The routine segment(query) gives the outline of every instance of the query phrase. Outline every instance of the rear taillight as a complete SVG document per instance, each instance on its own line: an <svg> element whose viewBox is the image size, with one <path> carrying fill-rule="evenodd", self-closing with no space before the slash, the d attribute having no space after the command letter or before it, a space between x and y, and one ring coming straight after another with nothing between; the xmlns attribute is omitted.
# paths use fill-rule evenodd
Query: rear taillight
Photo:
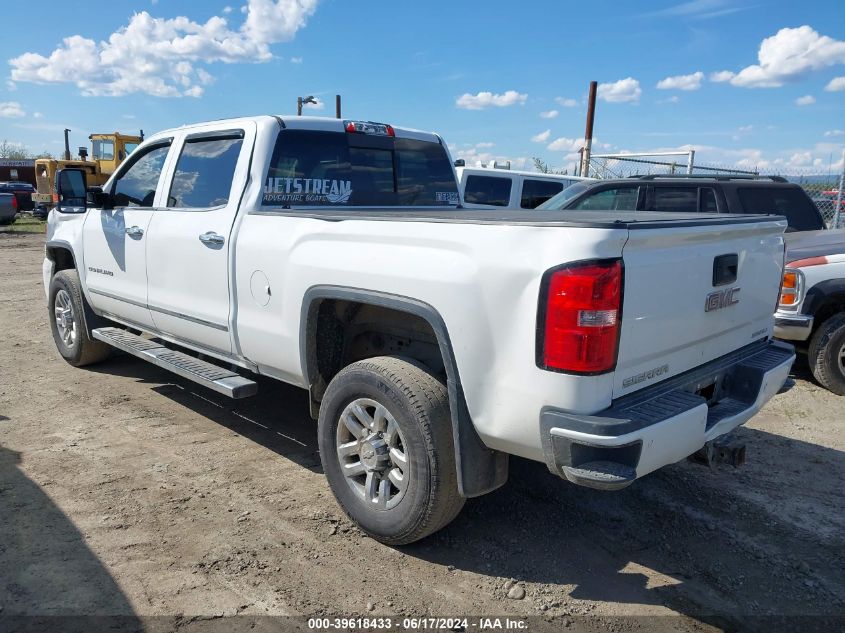
<svg viewBox="0 0 845 633"><path fill-rule="evenodd" d="M543 280L539 310L537 363L543 369L582 374L598 374L614 369L617 357L622 301L622 264L620 259L583 262L548 271Z"/></svg>
<svg viewBox="0 0 845 633"><path fill-rule="evenodd" d="M778 303L780 307L788 308L795 307L800 301L800 296L803 284L802 274L799 270L786 269L783 274L780 294Z"/></svg>
<svg viewBox="0 0 845 633"><path fill-rule="evenodd" d="M17 213L18 207L18 203L16 195L12 195L11 202L12 207Z"/></svg>

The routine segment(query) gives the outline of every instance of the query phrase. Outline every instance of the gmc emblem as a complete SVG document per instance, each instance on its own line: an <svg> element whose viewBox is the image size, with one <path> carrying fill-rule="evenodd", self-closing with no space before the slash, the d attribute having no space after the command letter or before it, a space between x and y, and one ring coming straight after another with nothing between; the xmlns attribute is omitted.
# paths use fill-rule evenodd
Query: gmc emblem
<svg viewBox="0 0 845 633"><path fill-rule="evenodd" d="M714 292L707 295L705 302L705 312L710 312L734 305L739 302L738 295L741 289L737 287Z"/></svg>

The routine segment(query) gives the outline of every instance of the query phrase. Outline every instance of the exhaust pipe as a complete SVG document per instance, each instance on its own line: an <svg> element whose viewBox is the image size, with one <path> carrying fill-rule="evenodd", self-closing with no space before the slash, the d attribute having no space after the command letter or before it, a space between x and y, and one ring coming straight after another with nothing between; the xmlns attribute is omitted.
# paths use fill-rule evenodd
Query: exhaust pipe
<svg viewBox="0 0 845 633"><path fill-rule="evenodd" d="M728 464L736 468L744 464L746 460L746 446L744 442L740 442L728 436L724 436L708 442L698 451L691 456L692 460L706 465L712 468L716 464Z"/></svg>

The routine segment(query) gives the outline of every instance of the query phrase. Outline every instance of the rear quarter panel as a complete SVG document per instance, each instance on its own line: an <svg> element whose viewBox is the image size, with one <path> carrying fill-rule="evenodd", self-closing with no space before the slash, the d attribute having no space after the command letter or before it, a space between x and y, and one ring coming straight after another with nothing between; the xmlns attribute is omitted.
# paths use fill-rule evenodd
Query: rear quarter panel
<svg viewBox="0 0 845 633"><path fill-rule="evenodd" d="M588 412L610 405L612 374L594 377L572 376L540 370L535 363L536 325L539 285L543 272L562 263L583 259L619 257L628 230L398 221L331 221L257 212L244 217L238 236L236 270L238 340L244 356L287 381L306 387L300 360L300 319L303 297L311 286L334 285L410 297L429 304L440 314L446 325L472 420L487 446L541 460L538 415L544 405ZM257 270L267 277L272 290L270 302L264 307L251 296L250 283Z"/></svg>

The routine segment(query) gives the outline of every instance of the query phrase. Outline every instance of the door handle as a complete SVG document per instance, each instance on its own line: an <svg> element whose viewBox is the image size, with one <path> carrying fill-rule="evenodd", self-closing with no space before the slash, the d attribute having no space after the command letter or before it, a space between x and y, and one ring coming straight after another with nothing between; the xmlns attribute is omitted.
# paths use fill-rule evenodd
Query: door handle
<svg viewBox="0 0 845 633"><path fill-rule="evenodd" d="M212 231L210 231L203 234L199 235L199 240L205 244L216 245L222 245L225 241L224 237Z"/></svg>
<svg viewBox="0 0 845 633"><path fill-rule="evenodd" d="M134 226L125 228L125 233L129 236L133 238L141 238L144 233L143 229L137 226Z"/></svg>

